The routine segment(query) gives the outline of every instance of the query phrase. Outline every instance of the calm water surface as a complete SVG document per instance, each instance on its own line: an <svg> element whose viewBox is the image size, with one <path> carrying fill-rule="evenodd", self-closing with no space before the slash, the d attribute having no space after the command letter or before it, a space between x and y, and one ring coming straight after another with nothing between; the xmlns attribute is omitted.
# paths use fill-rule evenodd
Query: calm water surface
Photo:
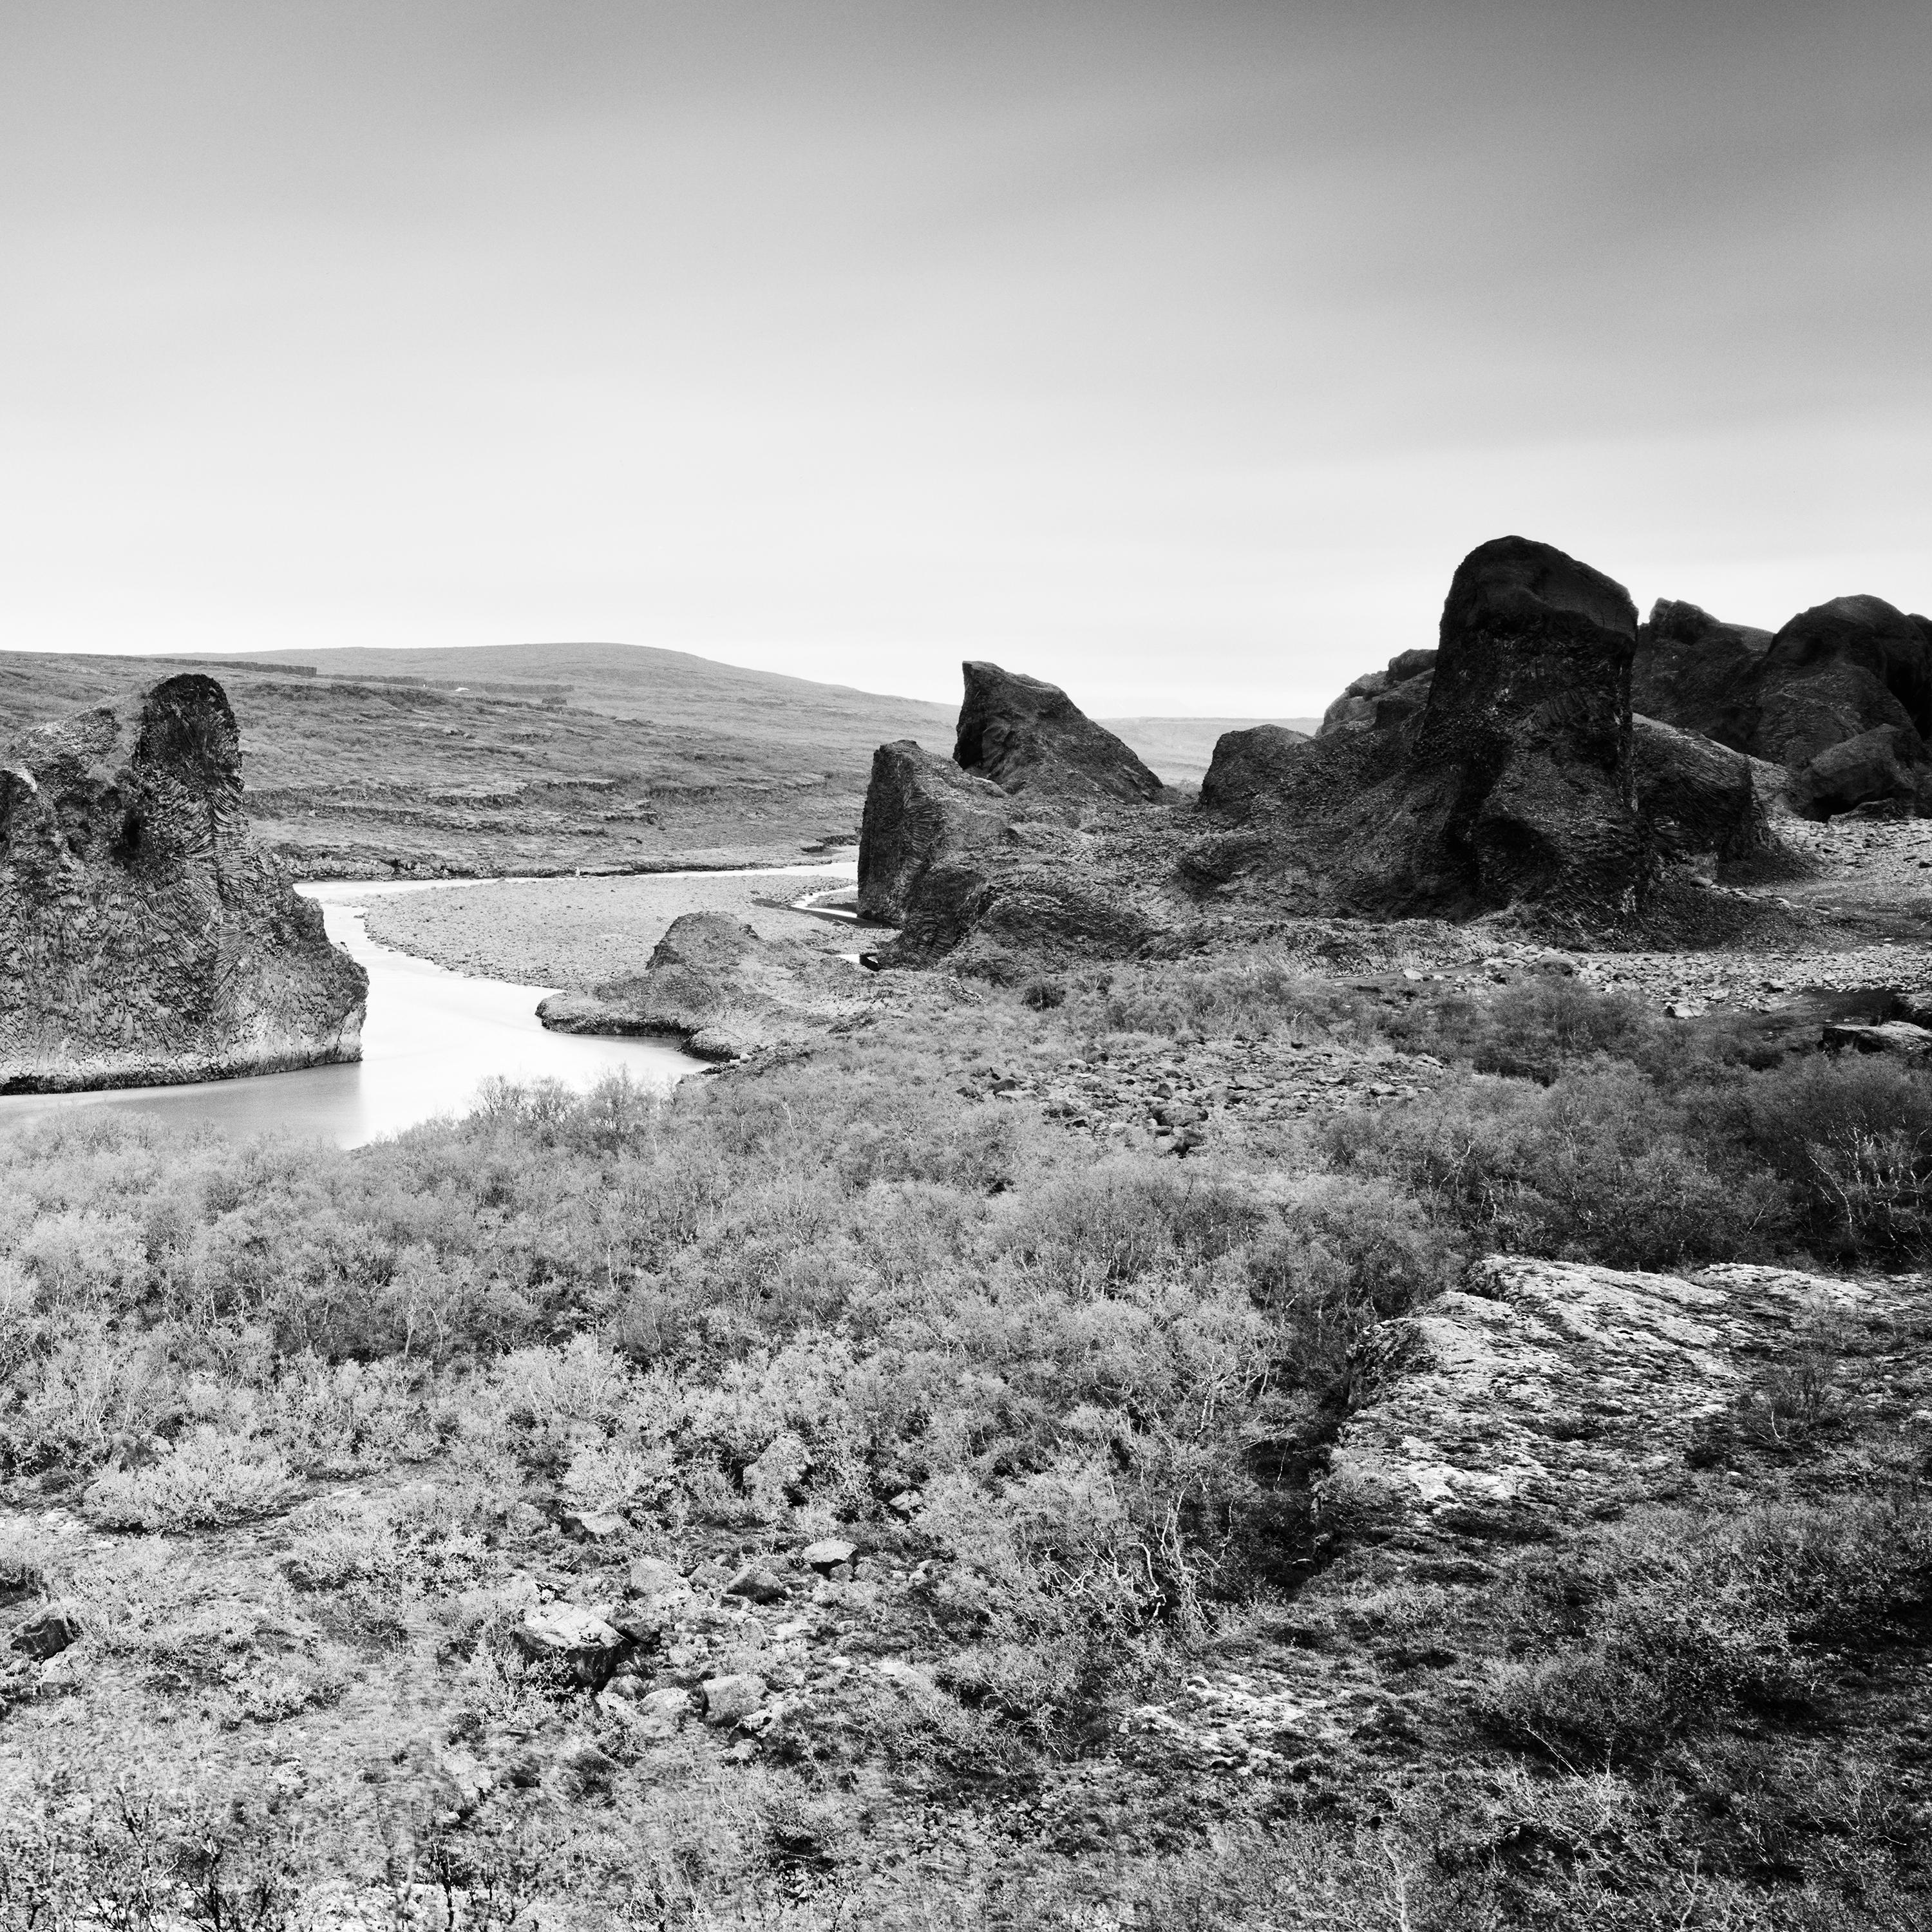
<svg viewBox="0 0 1932 1932"><path fill-rule="evenodd" d="M362 904L398 891L434 890L445 882L328 882L298 888L322 904L328 937L347 948L370 974L369 1000L360 1063L218 1082L74 1094L0 1096L0 1130L78 1107L110 1106L177 1121L209 1124L239 1135L272 1130L315 1136L352 1148L433 1118L467 1112L485 1078L556 1079L579 1091L620 1068L640 1083L666 1088L701 1064L666 1042L573 1036L546 1031L534 1016L537 1002L554 989L463 975L376 944L364 932ZM838 866L772 871L802 893L850 879L854 867Z"/></svg>

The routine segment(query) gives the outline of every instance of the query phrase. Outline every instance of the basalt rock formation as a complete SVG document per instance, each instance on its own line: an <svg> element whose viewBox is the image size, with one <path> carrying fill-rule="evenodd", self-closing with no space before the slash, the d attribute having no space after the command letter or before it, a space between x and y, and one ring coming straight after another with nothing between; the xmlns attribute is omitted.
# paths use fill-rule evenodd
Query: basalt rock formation
<svg viewBox="0 0 1932 1932"><path fill-rule="evenodd" d="M1633 690L1638 710L1787 769L1794 808L1819 819L1880 800L1932 800L1932 620L1904 614L1874 596L1844 597L1798 614L1774 634L1721 623L1691 604L1660 602L1640 633Z"/></svg>
<svg viewBox="0 0 1932 1932"><path fill-rule="evenodd" d="M1667 861L1796 866L1772 830L1764 765L1738 750L1633 714L1630 694L1637 614L1621 585L1551 546L1508 536L1472 550L1450 583L1436 650L1408 651L1348 687L1313 737L1269 725L1224 734L1192 808L1151 782L1121 780L1122 759L1063 692L970 664L956 758L963 777L910 744L880 748L861 850L862 909L902 928L880 964L926 963L944 956L971 970L1005 971L1020 954L1061 962L1179 949L1289 919L1462 919L1519 908L1553 929L1601 930L1643 917Z"/></svg>
<svg viewBox="0 0 1932 1932"><path fill-rule="evenodd" d="M1340 731L1370 728L1378 729L1411 722L1418 716L1430 688L1438 655L1435 650L1417 649L1396 655L1382 670L1369 673L1352 682L1325 712L1317 735L1327 737Z"/></svg>
<svg viewBox="0 0 1932 1932"><path fill-rule="evenodd" d="M1551 547L1510 536L1480 546L1458 568L1444 607L1437 652L1407 652L1345 694L1312 743L1298 748L1258 743L1253 732L1226 737L1202 788L1202 805L1260 832L1270 853L1260 868L1291 866L1310 879L1313 910L1460 916L1528 901L1585 917L1619 916L1636 910L1654 872L1652 844L1635 803L1631 772L1629 680L1636 614L1620 585Z"/></svg>
<svg viewBox="0 0 1932 1932"><path fill-rule="evenodd" d="M0 758L0 1091L49 1091L197 1081L356 1059L368 984L362 968L326 938L320 907L296 895L279 860L252 840L243 808L238 728L224 691L212 679L194 674L167 678L148 691L131 721L105 706L24 734Z"/></svg>
<svg viewBox="0 0 1932 1932"><path fill-rule="evenodd" d="M965 690L952 760L962 770L987 779L1010 795L1042 792L1071 802L1088 800L1144 803L1162 797L1166 788L1124 742L1090 719L1057 686L980 661L964 664Z"/></svg>
<svg viewBox="0 0 1932 1932"><path fill-rule="evenodd" d="M963 854L996 840L1011 817L1010 800L999 787L907 740L880 746L875 754L864 808L860 843L858 908L862 918L887 926L902 925L925 874L941 858Z"/></svg>
<svg viewBox="0 0 1932 1932"><path fill-rule="evenodd" d="M1661 857L1681 862L1708 857L1725 866L1777 856L1783 851L1772 829L1766 802L1759 792L1753 759L1712 739L1672 728L1646 716L1633 716L1632 764L1635 797Z"/></svg>
<svg viewBox="0 0 1932 1932"><path fill-rule="evenodd" d="M927 963L973 942L967 963L994 973L1012 952L1116 958L1140 950L1154 927L1107 879L1105 834L1083 828L1090 818L1107 824L1174 796L1122 742L1088 718L1058 687L986 664L968 662L954 760L949 764L908 740L879 748L866 805L859 860L861 916L901 928L896 940L874 958L886 964Z"/></svg>

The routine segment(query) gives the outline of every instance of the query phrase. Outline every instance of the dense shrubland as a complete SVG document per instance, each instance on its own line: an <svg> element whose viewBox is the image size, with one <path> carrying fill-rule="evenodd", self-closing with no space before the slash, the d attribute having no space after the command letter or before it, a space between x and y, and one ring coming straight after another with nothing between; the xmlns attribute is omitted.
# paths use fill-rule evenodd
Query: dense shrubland
<svg viewBox="0 0 1932 1932"><path fill-rule="evenodd" d="M141 1564L79 1571L58 1546L0 1543L0 1592L59 1588L82 1605L105 1652L198 1686L237 1723L328 1707L370 1637L473 1660L457 1727L504 1721L542 1687L489 1675L472 1599L528 1528L565 1508L628 1512L640 1549L779 1549L855 1526L888 1561L934 1568L923 1610L944 1658L920 1697L847 1717L838 1775L811 1759L821 1840L893 1783L1000 1778L1090 1748L1126 1700L1295 1586L1317 1562L1306 1484L1341 1415L1352 1348L1368 1324L1428 1302L1474 1253L1501 1249L1660 1268L1731 1257L1909 1264L1926 1249L1932 1078L1881 1061L1787 1054L1742 1028L1687 1028L1552 977L1481 997L1436 988L1408 996L1306 980L1266 962L1127 970L1041 998L985 994L960 1037L882 1028L829 1044L811 1061L651 1095L616 1082L579 1100L549 1088L492 1090L473 1114L358 1153L172 1132L110 1111L78 1110L9 1142L0 1208L0 1478L117 1531L196 1532L297 1510L272 1604L143 1604ZM947 1892L854 1904L882 1924L1640 1924L1667 1898L1686 1924L1887 1922L1763 1915L1760 1896L1684 1877L1670 1810L1752 1725L1808 1724L1828 1660L1922 1630L1932 1537L1922 1501L1887 1498L1850 1508L1748 1502L1719 1521L1664 1511L1510 1566L1483 1628L1454 1638L1490 1662L1479 1715L1497 1752L1480 1831L1435 1787L1412 1789L1374 1823L1276 1821L1262 1837L1004 1894L985 1872ZM1107 1052L1124 1030L1186 1037L1297 1034L1434 1056L1454 1072L1416 1101L1268 1129L1180 1161L1106 1150L1013 1102L962 1096L964 1064ZM796 1827L783 1778L691 1759L627 1823L633 1859L659 1858L659 1924L695 1924ZM255 1922L220 1890L256 1870L238 1825L226 1874L194 1865L209 1834L166 1808L39 1856L80 1889L152 1856L202 1872L220 1924ZM1794 1383L1739 1409L1736 1430L1787 1456L1824 1402ZM1442 1641L1437 1611L1412 1586L1360 1609L1355 1640ZM1598 1857L1614 1841L1656 1867L1632 1892ZM1513 1846L1574 1846L1526 1889ZM411 1858L458 1856L427 1825ZM514 1894L518 1866L507 1849L488 1879Z"/></svg>

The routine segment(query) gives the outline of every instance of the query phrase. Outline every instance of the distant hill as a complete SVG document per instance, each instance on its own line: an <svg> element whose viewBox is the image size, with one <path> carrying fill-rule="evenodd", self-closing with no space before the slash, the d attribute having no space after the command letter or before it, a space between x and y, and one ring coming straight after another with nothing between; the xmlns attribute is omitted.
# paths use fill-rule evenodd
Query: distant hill
<svg viewBox="0 0 1932 1932"><path fill-rule="evenodd" d="M872 751L882 742L907 736L950 751L957 708L749 670L656 647L589 642L432 649L256 652L245 658L116 657L0 652L0 736L94 704L124 700L173 669L204 669L226 686L242 725L248 803L258 827L302 876L464 875L780 862L856 837ZM1112 726L1170 783L1198 778L1220 730L1250 721L1138 718Z"/></svg>
<svg viewBox="0 0 1932 1932"><path fill-rule="evenodd" d="M1198 783L1207 770L1216 741L1222 734L1265 723L1280 725L1312 735L1321 722L1316 718L1194 718L1137 717L1099 720L1130 745L1155 772L1170 784Z"/></svg>

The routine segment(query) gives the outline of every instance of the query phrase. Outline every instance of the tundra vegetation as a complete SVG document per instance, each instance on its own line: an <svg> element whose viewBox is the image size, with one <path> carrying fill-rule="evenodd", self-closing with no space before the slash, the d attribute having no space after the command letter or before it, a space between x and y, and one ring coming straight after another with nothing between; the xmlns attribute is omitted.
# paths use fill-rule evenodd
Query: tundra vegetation
<svg viewBox="0 0 1932 1932"><path fill-rule="evenodd" d="M1576 1928L1910 1928L1928 1916L1927 1640L1932 1633L1932 1312L1807 1326L1752 1366L1668 1493L1536 1537L1396 1562L1319 1490L1367 1328L1432 1304L1480 1252L1670 1270L1736 1260L1889 1273L1903 1282L1932 1244L1932 1078L1909 1060L1797 1052L1744 1020L1677 1021L1552 972L1401 992L1310 978L1265 949L1204 962L1100 968L1011 989L932 974L803 1060L780 1054L657 1094L495 1088L472 1114L358 1151L179 1134L107 1109L76 1111L7 1144L0 1214L0 1603L17 1633L0 1681L0 1925ZM1425 1091L1228 1132L1178 1158L1112 1145L1026 1097L1027 1072L1230 1040L1332 1042L1438 1072ZM1232 1730L1275 1655L1353 1687L1369 1713L1272 1754L1146 1718L1211 1683ZM633 1641L614 1678L519 1641L532 1610L576 1605L620 1618ZM744 1723L706 1722L695 1700L743 1678L761 1704Z"/></svg>

